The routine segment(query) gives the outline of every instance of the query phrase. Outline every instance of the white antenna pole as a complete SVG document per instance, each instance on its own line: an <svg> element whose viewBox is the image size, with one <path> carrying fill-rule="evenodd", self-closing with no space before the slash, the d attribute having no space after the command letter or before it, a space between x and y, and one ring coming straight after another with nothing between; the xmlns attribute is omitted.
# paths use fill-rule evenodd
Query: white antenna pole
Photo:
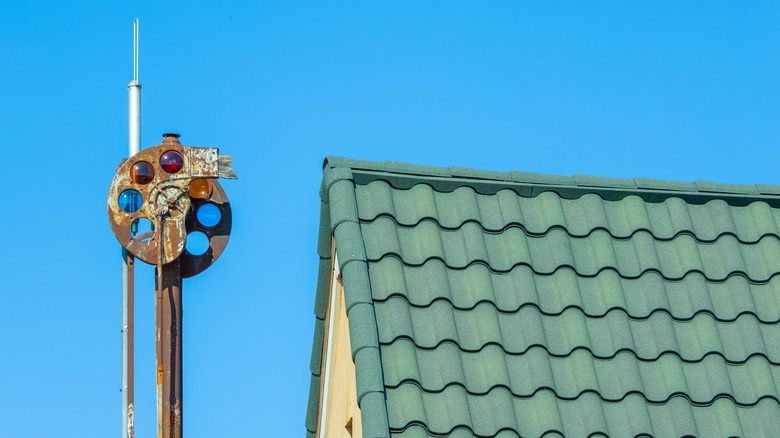
<svg viewBox="0 0 780 438"><path fill-rule="evenodd" d="M122 438L134 438L134 258L123 247L122 252L122 274L123 280L122 299ZM134 26L133 79L128 86L128 156L130 157L140 152L140 101L141 85L138 80L139 22L136 18Z"/></svg>

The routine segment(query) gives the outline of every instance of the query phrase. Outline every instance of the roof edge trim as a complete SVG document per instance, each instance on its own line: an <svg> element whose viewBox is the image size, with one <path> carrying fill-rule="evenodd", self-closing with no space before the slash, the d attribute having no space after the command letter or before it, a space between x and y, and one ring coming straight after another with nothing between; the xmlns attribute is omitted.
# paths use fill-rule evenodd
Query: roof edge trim
<svg viewBox="0 0 780 438"><path fill-rule="evenodd" d="M732 205L744 206L756 201L763 201L774 207L780 207L780 186L763 184L749 185L700 181L682 182L643 178L624 179L588 176L584 175L562 176L514 171L506 172L486 171L456 167L445 168L401 163L392 161L377 162L334 157L327 157L325 164L326 176L337 169L347 169L351 171L349 178L361 185L377 180L385 180L397 189L406 189L421 183L426 183L441 191L451 191L463 186L470 186L480 194L494 194L499 190L512 189L522 196L535 196L545 191L553 191L565 198L574 199L593 192L607 200L618 200L631 195L639 196L648 202L661 202L674 196L694 204L702 204L714 199L721 199Z"/></svg>
<svg viewBox="0 0 780 438"><path fill-rule="evenodd" d="M390 433L379 352L379 343L368 272L367 259L358 217L356 196L352 170L344 167L332 168L325 159L323 180L320 193L323 204L320 217L320 258L324 250L324 243L329 242L335 247L337 264L336 269L340 270L343 281L345 303L349 321L352 356L356 366L357 395L361 413L364 436L379 437L389 437ZM318 386L321 378L312 372L312 386L307 413L307 430L310 435L316 432L315 418L319 408L319 385L314 395L315 380ZM325 311L322 304L327 293L331 269L320 269L315 301L321 305L315 306L315 316L323 318ZM316 362L314 356L322 353L324 341L315 340L312 350L312 363Z"/></svg>

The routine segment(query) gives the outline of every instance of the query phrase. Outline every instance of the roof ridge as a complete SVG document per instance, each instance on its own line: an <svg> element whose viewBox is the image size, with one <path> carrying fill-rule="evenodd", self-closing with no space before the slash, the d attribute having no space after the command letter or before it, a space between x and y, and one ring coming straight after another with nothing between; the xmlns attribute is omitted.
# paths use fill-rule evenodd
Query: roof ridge
<svg viewBox="0 0 780 438"><path fill-rule="evenodd" d="M441 167L413 164L394 161L373 161L330 156L324 159L323 169L347 168L360 172L377 172L413 178L442 178L489 182L529 184L554 187L589 189L597 193L604 190L637 191L644 191L707 195L715 198L720 195L761 198L765 196L772 197L780 197L780 185L758 183L753 185L699 180L688 182L638 177L631 179L604 177L576 174L567 176L521 171L511 171L505 172L453 166Z"/></svg>

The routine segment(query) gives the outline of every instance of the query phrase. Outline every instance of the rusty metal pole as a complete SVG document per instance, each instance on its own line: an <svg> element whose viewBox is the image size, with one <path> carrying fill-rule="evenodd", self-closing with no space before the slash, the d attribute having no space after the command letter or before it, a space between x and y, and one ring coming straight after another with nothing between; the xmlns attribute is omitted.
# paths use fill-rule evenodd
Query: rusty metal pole
<svg viewBox="0 0 780 438"><path fill-rule="evenodd" d="M179 259L163 267L163 325L164 329L163 346L163 422L164 438L182 438L182 397L183 393L182 380L182 282Z"/></svg>
<svg viewBox="0 0 780 438"><path fill-rule="evenodd" d="M182 398L182 282L180 258L163 265L165 249L164 222L164 213L161 212L157 220L157 228L159 232L159 256L156 272L156 351L157 373L157 413L158 438L181 438L183 413Z"/></svg>
<svg viewBox="0 0 780 438"><path fill-rule="evenodd" d="M162 392L164 371L163 362L163 320L162 316L163 312L163 300L162 265L161 261L156 270L157 285L155 293L155 335L156 343L155 347L156 355L156 398L157 420L157 438L163 438L162 404L163 396ZM162 230L162 226L158 226L158 229ZM159 259L162 260L162 254Z"/></svg>

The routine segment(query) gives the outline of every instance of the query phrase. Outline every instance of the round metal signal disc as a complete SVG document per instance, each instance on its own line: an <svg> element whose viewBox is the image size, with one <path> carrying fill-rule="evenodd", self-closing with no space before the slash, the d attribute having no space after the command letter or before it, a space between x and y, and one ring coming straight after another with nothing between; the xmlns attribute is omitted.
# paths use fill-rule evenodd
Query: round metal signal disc
<svg viewBox="0 0 780 438"><path fill-rule="evenodd" d="M182 278L191 277L205 270L220 256L227 244L232 224L232 215L227 196L215 177L205 177L203 165L196 157L203 154L203 149L186 147L180 144L177 139L166 138L164 142L154 147L141 151L120 165L110 187L107 206L110 225L119 242L135 257L149 264L168 264L180 258ZM193 233L203 241L203 236L207 237L208 247L202 254L191 254L186 248L187 236ZM140 219L150 220L154 230L138 233L133 223ZM198 214L200 206L205 206L199 219Z"/></svg>

